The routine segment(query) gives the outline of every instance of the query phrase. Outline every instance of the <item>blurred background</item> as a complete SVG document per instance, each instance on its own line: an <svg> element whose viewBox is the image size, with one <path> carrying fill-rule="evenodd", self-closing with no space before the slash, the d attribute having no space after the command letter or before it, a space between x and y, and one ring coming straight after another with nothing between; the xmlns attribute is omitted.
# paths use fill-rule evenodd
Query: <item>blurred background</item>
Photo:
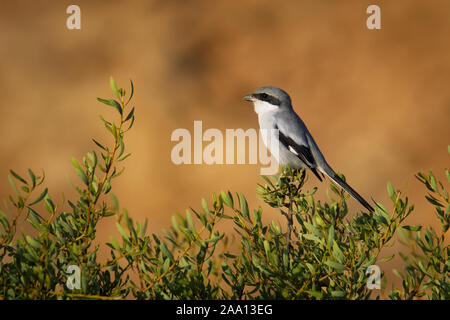
<svg viewBox="0 0 450 320"><path fill-rule="evenodd" d="M404 189L417 208L406 223L439 226L424 198L424 188L413 177L418 171L431 169L444 181L443 168L449 165L450 111L450 2L445 0L423 1L401 0L395 1L333 0L285 1L182 1L176 0L134 1L25 1L3 2L0 11L0 136L0 198L6 198L11 191L7 178L9 168L24 174L27 168L45 171L50 194L62 206L62 193L68 198L75 195L65 178L77 181L70 160L72 156L80 159L86 152L94 150L93 137L106 143L110 138L97 116L101 113L107 118L115 117L114 110L98 103L96 97L110 97L109 76L113 75L119 85L128 90L130 77L135 83L136 124L126 138L127 151L133 155L125 161L126 171L113 185L113 191L135 220L149 219L149 231L156 233L170 226L171 215L190 207L199 208L201 197L209 200L212 192L230 190L246 194L251 208L263 205L266 219L285 222L277 212L260 203L255 193L256 184L261 182L259 165L174 165L169 157L175 143L170 140L172 130L184 127L192 132L194 120L203 120L203 129L258 128L257 118L251 105L242 100L243 96L264 85L278 86L290 93L295 109L306 123L328 161L334 169L345 174L349 183L369 201L372 197L390 207L385 185L390 180L395 188ZM81 7L81 30L68 30L66 7L75 3ZM366 9L372 3L381 7L381 30L368 30ZM113 218L99 229L99 240L108 240L110 234L117 235ZM311 175L307 185L309 189L318 184L317 198L325 200L328 183L319 184ZM398 258L384 265L381 269L400 268ZM356 201L348 200L352 209L362 209Z"/></svg>

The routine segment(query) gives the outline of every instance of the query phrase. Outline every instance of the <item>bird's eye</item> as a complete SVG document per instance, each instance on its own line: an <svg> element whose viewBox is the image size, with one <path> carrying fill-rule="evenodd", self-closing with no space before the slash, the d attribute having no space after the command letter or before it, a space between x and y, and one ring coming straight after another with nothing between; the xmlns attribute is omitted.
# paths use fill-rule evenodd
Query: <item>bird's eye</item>
<svg viewBox="0 0 450 320"><path fill-rule="evenodd" d="M266 98L267 100L268 96L266 93L262 93L261 96L261 98L265 100Z"/></svg>

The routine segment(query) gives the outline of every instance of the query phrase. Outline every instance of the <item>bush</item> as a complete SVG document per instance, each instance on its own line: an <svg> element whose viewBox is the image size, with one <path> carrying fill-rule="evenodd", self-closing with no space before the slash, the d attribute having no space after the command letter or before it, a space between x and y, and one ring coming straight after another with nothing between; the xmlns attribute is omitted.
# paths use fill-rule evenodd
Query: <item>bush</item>
<svg viewBox="0 0 450 320"><path fill-rule="evenodd" d="M286 219L286 225L262 222L262 207L251 211L244 195L221 191L208 202L202 198L200 210L190 209L184 215L174 215L169 230L163 230L163 235L146 234L147 221L136 224L124 209L120 210L117 197L111 193L112 181L124 172L117 166L131 154L125 152L124 136L134 123L134 108L129 108L134 89L132 81L129 95L110 78L110 84L114 98L97 100L116 109L119 121L111 122L99 117L114 140L109 147L93 139L98 151L89 152L79 161L73 158L72 163L80 181L78 185L73 185L79 196L76 201L67 200L70 211L59 210L44 185L44 175L28 170L26 178L11 170L8 177L15 194L8 199L15 208L0 211L0 299L121 299L125 298L150 299L380 299L380 291L370 289L379 285L378 277L385 276L376 265L391 260L393 256L383 256L382 249L391 245L397 231L411 252L399 253L406 264L403 273L393 270L402 280L402 287L385 293L390 299L449 299L449 247L446 243L445 235L449 227L450 206L448 193L432 172L418 174L417 178L428 190L427 198L441 224L441 230L403 225L404 220L414 211L405 195L388 183L387 190L392 203L387 208L378 202L374 214L361 213L349 214L345 193L330 184L329 202L315 201L314 192L304 192L305 171L283 170L278 176L262 177L266 183L257 186L261 201L278 210ZM103 220L117 217L117 227L122 239L110 238L108 259L103 263L98 260L99 245L94 244L97 229ZM17 234L18 223L24 214L35 235ZM235 231L226 235L220 227L232 223ZM449 182L450 173L445 170Z"/></svg>

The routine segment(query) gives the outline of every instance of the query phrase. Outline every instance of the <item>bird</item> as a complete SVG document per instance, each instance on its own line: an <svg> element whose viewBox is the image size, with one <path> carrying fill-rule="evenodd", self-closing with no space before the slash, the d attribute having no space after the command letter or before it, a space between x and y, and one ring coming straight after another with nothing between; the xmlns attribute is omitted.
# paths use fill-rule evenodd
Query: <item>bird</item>
<svg viewBox="0 0 450 320"><path fill-rule="evenodd" d="M302 120L294 110L292 106L291 98L287 92L279 88L272 86L263 86L252 93L244 96L244 99L253 103L254 109L258 117L260 129L271 130L268 132L278 132L278 150L272 150L273 146L267 142L267 138L262 141L275 157L280 166L295 169L309 169L322 182L322 178L320 174L327 176L332 181L344 190L370 212L374 212L373 207L338 175L327 162L311 134Z"/></svg>

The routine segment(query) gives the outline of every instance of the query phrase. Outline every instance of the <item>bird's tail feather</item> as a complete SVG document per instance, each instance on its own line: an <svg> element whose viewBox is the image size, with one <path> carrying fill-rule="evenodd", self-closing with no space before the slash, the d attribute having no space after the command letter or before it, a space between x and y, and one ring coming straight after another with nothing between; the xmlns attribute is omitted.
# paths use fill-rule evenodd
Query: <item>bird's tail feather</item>
<svg viewBox="0 0 450 320"><path fill-rule="evenodd" d="M374 210L372 206L365 200L352 188L343 180L330 168L328 169L330 170L322 170L334 183L338 185L348 193L356 200L362 205L370 212L374 212ZM329 171L331 172L326 172Z"/></svg>

